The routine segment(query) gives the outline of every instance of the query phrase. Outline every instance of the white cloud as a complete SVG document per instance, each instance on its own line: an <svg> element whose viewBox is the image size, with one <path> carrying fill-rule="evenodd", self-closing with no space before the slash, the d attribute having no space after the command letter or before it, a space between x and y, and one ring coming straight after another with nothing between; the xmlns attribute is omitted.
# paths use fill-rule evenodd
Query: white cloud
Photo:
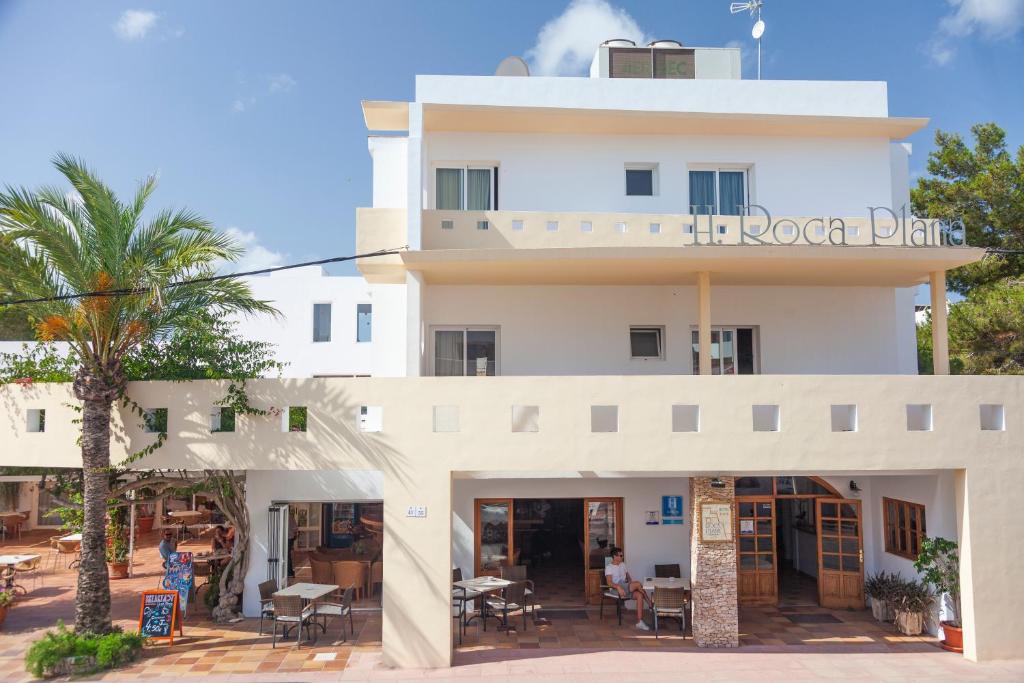
<svg viewBox="0 0 1024 683"><path fill-rule="evenodd" d="M532 72L541 76L568 75L580 75L586 72L600 43L611 38L626 38L641 44L648 42L650 38L626 11L612 6L605 0L572 0L563 13L545 24L539 31L535 45L525 54L532 65Z"/></svg>
<svg viewBox="0 0 1024 683"><path fill-rule="evenodd" d="M1002 40L1012 38L1024 28L1024 0L946 0L950 7L950 13L940 19L938 29L932 39L923 48L935 64L944 65L952 61L956 53L955 40L977 35L986 40Z"/></svg>
<svg viewBox="0 0 1024 683"><path fill-rule="evenodd" d="M142 40L153 28L159 20L159 15L153 11L129 9L125 10L113 27L116 34L122 39L128 41Z"/></svg>
<svg viewBox="0 0 1024 683"><path fill-rule="evenodd" d="M237 97L232 101L231 110L235 113L242 113L253 107L262 98L285 94L290 91L297 85L297 81L287 73L280 73L265 77L258 82L259 90L254 94ZM247 85L246 79L240 79L240 86L252 92L254 85Z"/></svg>
<svg viewBox="0 0 1024 683"><path fill-rule="evenodd" d="M245 231L233 226L223 231L233 238L237 244L245 249L243 256L236 262L223 262L218 266L218 270L224 272L238 272L256 270L279 266L285 263L287 255L283 253L271 250L261 244L256 234L251 231Z"/></svg>
<svg viewBox="0 0 1024 683"><path fill-rule="evenodd" d="M297 83L291 76L285 73L270 76L268 86L268 92L272 94L290 91Z"/></svg>

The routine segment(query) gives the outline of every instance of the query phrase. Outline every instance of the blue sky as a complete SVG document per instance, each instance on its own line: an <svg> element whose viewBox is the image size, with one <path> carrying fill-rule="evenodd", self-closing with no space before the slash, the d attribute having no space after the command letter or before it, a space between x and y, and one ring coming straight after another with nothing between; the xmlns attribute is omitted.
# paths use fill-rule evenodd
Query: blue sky
<svg viewBox="0 0 1024 683"><path fill-rule="evenodd" d="M607 2L603 0L487 2L446 0L347 2L247 2L178 0L174 2L44 2L0 0L0 63L5 67L0 115L0 183L33 186L58 180L48 161L57 150L85 157L119 192L129 192L137 178L159 171L162 186L153 200L156 206L190 206L223 228L237 230L251 250L245 265L265 265L352 253L355 207L370 205L370 162L359 103L361 99L412 99L415 74L489 74L505 55L526 55L536 72L575 74L601 39L629 35L678 39L689 45L717 46L737 42L745 48L745 76L755 69L749 15L729 15L729 0ZM922 173L936 128L967 133L972 123L994 120L1006 129L1012 146L1024 144L1023 0L866 0L810 3L804 0L765 0L764 78L889 81L891 115L932 117L930 128L914 136L913 172Z"/></svg>

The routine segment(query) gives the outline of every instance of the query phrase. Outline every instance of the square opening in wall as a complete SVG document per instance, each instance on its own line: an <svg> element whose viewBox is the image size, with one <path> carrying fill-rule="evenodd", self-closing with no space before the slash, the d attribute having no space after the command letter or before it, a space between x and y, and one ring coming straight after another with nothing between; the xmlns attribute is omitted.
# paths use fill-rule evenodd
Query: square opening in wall
<svg viewBox="0 0 1024 683"><path fill-rule="evenodd" d="M446 219L441 221L441 230L454 230L454 220Z"/></svg>
<svg viewBox="0 0 1024 683"><path fill-rule="evenodd" d="M220 406L216 406L211 410L210 417L210 428L211 432L235 432L236 419L235 408Z"/></svg>
<svg viewBox="0 0 1024 683"><path fill-rule="evenodd" d="M628 229L627 223L623 222L615 222L615 231L620 234L625 234Z"/></svg>
<svg viewBox="0 0 1024 683"><path fill-rule="evenodd" d="M752 405L752 412L753 430L756 432L775 432L780 431L780 410L778 405Z"/></svg>
<svg viewBox="0 0 1024 683"><path fill-rule="evenodd" d="M698 405L672 405L672 431L677 433L682 432L700 432L700 409Z"/></svg>
<svg viewBox="0 0 1024 683"><path fill-rule="evenodd" d="M364 432L382 432L383 408L380 406L373 406L361 405L359 411L359 431Z"/></svg>
<svg viewBox="0 0 1024 683"><path fill-rule="evenodd" d="M489 220L477 220L477 230L489 230Z"/></svg>
<svg viewBox="0 0 1024 683"><path fill-rule="evenodd" d="M143 411L144 431L147 433L166 433L168 420L168 408L157 408L155 409L146 409Z"/></svg>
<svg viewBox="0 0 1024 683"><path fill-rule="evenodd" d="M524 227L524 221L519 219L514 219L516 220L512 220L511 226L513 231L523 231Z"/></svg>
<svg viewBox="0 0 1024 683"><path fill-rule="evenodd" d="M594 433L618 432L618 405L593 405L591 408L591 431Z"/></svg>
<svg viewBox="0 0 1024 683"><path fill-rule="evenodd" d="M546 221L546 230L549 232L557 232L559 228L559 224L558 221Z"/></svg>
<svg viewBox="0 0 1024 683"><path fill-rule="evenodd" d="M907 425L907 431L933 431L933 423L932 406L929 404L908 404L906 407Z"/></svg>
<svg viewBox="0 0 1024 683"><path fill-rule="evenodd" d="M459 417L459 406L443 405L433 407L433 431L438 433L459 432L460 430Z"/></svg>
<svg viewBox="0 0 1024 683"><path fill-rule="evenodd" d="M649 230L650 234L661 234L661 223L649 223Z"/></svg>
<svg viewBox="0 0 1024 683"><path fill-rule="evenodd" d="M987 431L1005 431L1005 419L1004 406L1001 404L982 404L980 407L980 429Z"/></svg>
<svg viewBox="0 0 1024 683"><path fill-rule="evenodd" d="M683 223L682 226L682 234L687 235L693 235L694 231L694 226L690 223Z"/></svg>
<svg viewBox="0 0 1024 683"><path fill-rule="evenodd" d="M283 422L283 431L290 432L306 432L308 425L308 412L307 407L295 406L291 406L282 414Z"/></svg>
<svg viewBox="0 0 1024 683"><path fill-rule="evenodd" d="M593 226L591 221L581 221L580 227L582 232L588 233L593 232Z"/></svg>
<svg viewBox="0 0 1024 683"><path fill-rule="evenodd" d="M45 432L45 409L28 409L27 414L27 431L34 433Z"/></svg>
<svg viewBox="0 0 1024 683"><path fill-rule="evenodd" d="M834 432L853 432L857 431L857 406L854 404L840 404L836 405L831 405L831 430Z"/></svg>
<svg viewBox="0 0 1024 683"><path fill-rule="evenodd" d="M539 406L531 405L513 405L511 408L511 428L512 432L539 432Z"/></svg>

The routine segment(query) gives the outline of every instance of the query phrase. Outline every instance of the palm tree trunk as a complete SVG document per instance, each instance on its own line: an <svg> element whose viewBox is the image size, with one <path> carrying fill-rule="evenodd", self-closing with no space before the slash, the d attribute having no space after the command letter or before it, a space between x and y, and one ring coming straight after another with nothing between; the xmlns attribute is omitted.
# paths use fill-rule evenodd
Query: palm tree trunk
<svg viewBox="0 0 1024 683"><path fill-rule="evenodd" d="M77 632L108 633L111 629L109 577L107 572L105 526L109 486L111 400L83 400L82 427L82 447L84 486L83 502L84 522L82 533L81 562L78 574L75 626Z"/></svg>

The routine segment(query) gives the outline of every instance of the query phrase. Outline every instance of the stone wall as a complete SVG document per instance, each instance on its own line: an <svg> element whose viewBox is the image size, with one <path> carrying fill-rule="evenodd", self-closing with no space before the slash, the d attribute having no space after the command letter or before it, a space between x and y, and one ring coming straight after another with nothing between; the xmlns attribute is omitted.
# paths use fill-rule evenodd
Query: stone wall
<svg viewBox="0 0 1024 683"><path fill-rule="evenodd" d="M739 647L738 626L737 565L735 534L731 543L717 542L702 543L700 539L700 504L704 502L728 503L733 506L733 518L735 514L734 477L720 477L724 487L717 488L711 487L711 478L693 476L690 480L691 517L693 521L691 537L691 574L693 586L692 632L696 645L700 647L718 648Z"/></svg>

